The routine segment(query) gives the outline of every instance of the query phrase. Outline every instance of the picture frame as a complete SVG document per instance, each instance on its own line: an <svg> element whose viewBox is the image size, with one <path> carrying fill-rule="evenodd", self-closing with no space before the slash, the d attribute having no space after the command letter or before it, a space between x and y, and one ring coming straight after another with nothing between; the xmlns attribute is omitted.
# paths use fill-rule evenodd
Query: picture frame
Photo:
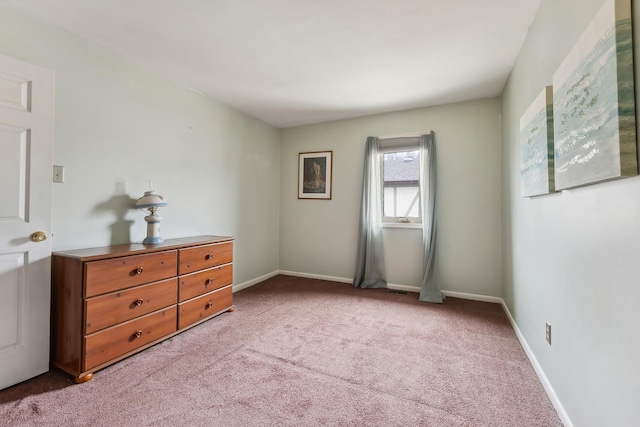
<svg viewBox="0 0 640 427"><path fill-rule="evenodd" d="M333 151L319 151L317 152L303 152L299 153L298 178L298 199L332 200L332 160Z"/></svg>
<svg viewBox="0 0 640 427"><path fill-rule="evenodd" d="M556 190L563 190L610 180L638 175L637 146L636 138L632 19L631 0L605 0L603 5L553 75L554 159Z"/></svg>
<svg viewBox="0 0 640 427"><path fill-rule="evenodd" d="M547 86L539 94L521 117L520 122L520 169L521 197L528 197L546 194L555 192L553 122L553 86Z"/></svg>

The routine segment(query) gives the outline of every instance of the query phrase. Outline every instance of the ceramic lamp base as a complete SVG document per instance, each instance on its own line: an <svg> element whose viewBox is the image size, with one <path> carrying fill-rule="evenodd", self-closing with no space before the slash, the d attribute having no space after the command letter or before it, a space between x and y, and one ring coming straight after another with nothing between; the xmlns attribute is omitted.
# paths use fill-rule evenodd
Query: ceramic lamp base
<svg viewBox="0 0 640 427"><path fill-rule="evenodd" d="M163 242L163 239L160 234L159 224L163 217L156 215L152 214L147 216L144 218L147 223L147 237L143 240L142 244L158 244Z"/></svg>

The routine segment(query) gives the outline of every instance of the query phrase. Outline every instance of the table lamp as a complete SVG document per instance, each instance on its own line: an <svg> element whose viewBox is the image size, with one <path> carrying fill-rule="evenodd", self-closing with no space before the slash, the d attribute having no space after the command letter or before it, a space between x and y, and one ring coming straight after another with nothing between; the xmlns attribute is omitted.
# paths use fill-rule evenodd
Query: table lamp
<svg viewBox="0 0 640 427"><path fill-rule="evenodd" d="M164 197L157 194L153 191L152 185L150 185L150 190L145 192L143 196L138 199L135 207L141 209L150 214L144 218L147 223L147 237L143 240L142 244L158 244L164 242L160 235L159 224L163 217L157 215L158 208L168 206L168 204L164 198Z"/></svg>

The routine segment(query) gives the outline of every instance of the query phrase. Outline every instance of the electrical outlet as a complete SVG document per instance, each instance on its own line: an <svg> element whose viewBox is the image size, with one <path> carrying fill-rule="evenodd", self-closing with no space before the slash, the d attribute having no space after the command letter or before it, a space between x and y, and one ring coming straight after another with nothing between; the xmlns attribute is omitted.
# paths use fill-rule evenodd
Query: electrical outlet
<svg viewBox="0 0 640 427"><path fill-rule="evenodd" d="M53 182L60 183L64 183L64 166L54 165L53 168Z"/></svg>
<svg viewBox="0 0 640 427"><path fill-rule="evenodd" d="M546 340L550 346L551 344L551 324L547 322L546 325Z"/></svg>

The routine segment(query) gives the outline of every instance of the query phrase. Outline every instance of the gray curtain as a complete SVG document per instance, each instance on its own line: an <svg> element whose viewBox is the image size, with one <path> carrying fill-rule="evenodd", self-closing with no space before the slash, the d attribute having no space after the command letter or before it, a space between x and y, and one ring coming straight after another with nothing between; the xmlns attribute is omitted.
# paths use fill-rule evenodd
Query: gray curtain
<svg viewBox="0 0 640 427"><path fill-rule="evenodd" d="M382 218L382 207L383 183L381 167L381 161L379 155L379 139L375 137L367 137L365 151L363 184L357 253L355 271L353 282L353 287L370 288L387 288L383 249L382 228L381 224Z"/></svg>
<svg viewBox="0 0 640 427"><path fill-rule="evenodd" d="M429 134L421 135L420 140L420 160L421 158L420 170L421 178L420 193L422 205L423 223L424 265L424 270L419 300L425 302L442 303L445 297L439 289L439 285L436 270L436 240L437 232L436 199L436 153L434 131Z"/></svg>

